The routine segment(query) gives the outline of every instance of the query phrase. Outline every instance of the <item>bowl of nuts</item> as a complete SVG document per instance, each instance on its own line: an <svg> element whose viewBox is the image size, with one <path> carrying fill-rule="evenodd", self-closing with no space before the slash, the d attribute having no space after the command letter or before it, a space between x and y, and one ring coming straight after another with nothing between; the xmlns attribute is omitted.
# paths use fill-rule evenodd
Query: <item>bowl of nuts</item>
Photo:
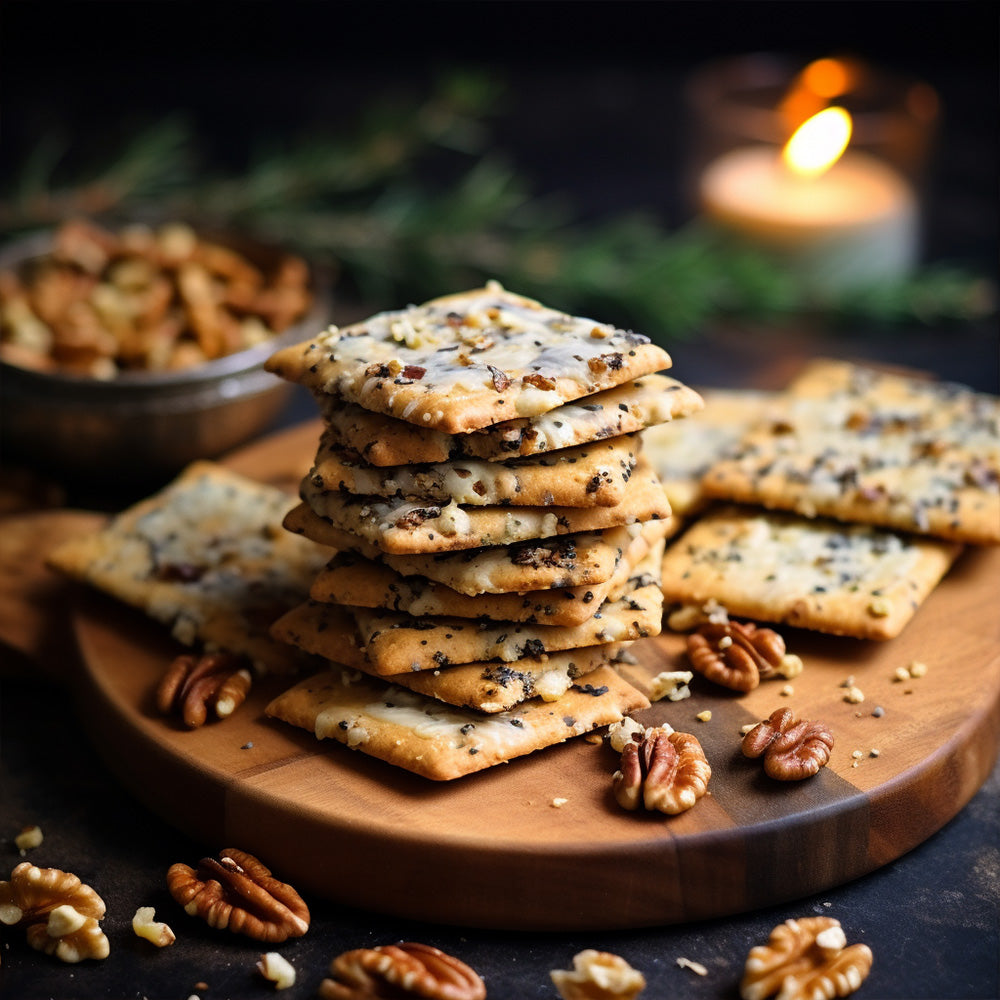
<svg viewBox="0 0 1000 1000"><path fill-rule="evenodd" d="M53 231L27 237L0 252L0 417L5 453L31 465L45 464L54 474L86 472L126 477L170 475L197 458L213 458L257 436L269 426L288 400L290 387L263 369L264 360L278 347L309 336L328 322L329 299L303 259L281 249L240 238L197 231L186 223L108 227L74 219Z"/></svg>

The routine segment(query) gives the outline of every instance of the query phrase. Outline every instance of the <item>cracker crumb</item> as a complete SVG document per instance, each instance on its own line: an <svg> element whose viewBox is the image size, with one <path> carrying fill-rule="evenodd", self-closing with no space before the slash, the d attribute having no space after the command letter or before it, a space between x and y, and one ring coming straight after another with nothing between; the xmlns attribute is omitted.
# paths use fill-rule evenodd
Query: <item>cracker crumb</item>
<svg viewBox="0 0 1000 1000"><path fill-rule="evenodd" d="M696 719L702 722L707 722L711 720L712 714L711 710L704 710L696 715Z"/></svg>
<svg viewBox="0 0 1000 1000"><path fill-rule="evenodd" d="M568 798L561 797L554 797L551 802L551 806L555 808L560 808L569 802Z"/></svg>
<svg viewBox="0 0 1000 1000"><path fill-rule="evenodd" d="M850 686L844 697L844 700L852 704L857 704L862 702L866 699L864 694L857 686Z"/></svg>
<svg viewBox="0 0 1000 1000"><path fill-rule="evenodd" d="M881 718L885 713L884 709L880 706L876 706L871 713L873 717L877 718Z"/></svg>
<svg viewBox="0 0 1000 1000"><path fill-rule="evenodd" d="M845 680L841 682L840 686L846 688L852 688L855 684L855 679L854 675L849 675Z"/></svg>
<svg viewBox="0 0 1000 1000"><path fill-rule="evenodd" d="M800 675L804 669L802 658L795 654L785 654L782 659L776 670L779 675L789 680Z"/></svg>
<svg viewBox="0 0 1000 1000"><path fill-rule="evenodd" d="M852 753L852 758L859 759L864 756L861 750L854 750Z"/></svg>
<svg viewBox="0 0 1000 1000"><path fill-rule="evenodd" d="M15 845L18 849L21 856L24 856L28 850L36 848L42 844L43 840L43 834L39 825L36 824L23 827L19 834L16 835L14 839Z"/></svg>
<svg viewBox="0 0 1000 1000"><path fill-rule="evenodd" d="M604 738L600 733L592 732L583 737L586 743L598 745L603 743Z"/></svg>
<svg viewBox="0 0 1000 1000"><path fill-rule="evenodd" d="M880 751L876 748L871 748L869 752L869 757L875 758L879 757Z"/></svg>
<svg viewBox="0 0 1000 1000"><path fill-rule="evenodd" d="M913 678L918 678L924 676L927 672L928 668L925 662L914 660L909 666L909 675Z"/></svg>
<svg viewBox="0 0 1000 1000"><path fill-rule="evenodd" d="M794 692L794 687L790 684L785 684L780 691L781 696L791 696Z"/></svg>
<svg viewBox="0 0 1000 1000"><path fill-rule="evenodd" d="M900 666L895 669L894 674L894 682L903 682L911 678L909 671L906 667Z"/></svg>
<svg viewBox="0 0 1000 1000"><path fill-rule="evenodd" d="M690 697L691 693L689 686L694 674L690 671L664 671L654 677L650 683L649 697L651 701L659 701L665 698L673 702L682 700Z"/></svg>
<svg viewBox="0 0 1000 1000"><path fill-rule="evenodd" d="M696 974L700 976L706 976L708 973L708 969L700 963L688 959L684 957L678 957L675 962L679 967L688 969Z"/></svg>
<svg viewBox="0 0 1000 1000"><path fill-rule="evenodd" d="M252 741L249 741L241 746L241 749L245 750L247 749L251 749L255 746L254 745Z"/></svg>

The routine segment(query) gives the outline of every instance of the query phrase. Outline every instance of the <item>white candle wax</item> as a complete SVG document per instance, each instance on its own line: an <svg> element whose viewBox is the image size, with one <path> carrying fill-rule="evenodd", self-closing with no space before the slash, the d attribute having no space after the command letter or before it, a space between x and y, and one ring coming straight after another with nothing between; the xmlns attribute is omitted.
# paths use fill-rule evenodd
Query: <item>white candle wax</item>
<svg viewBox="0 0 1000 1000"><path fill-rule="evenodd" d="M894 279L906 274L915 264L918 241L918 222L914 193L905 179L891 167L865 153L849 151L820 176L797 176L781 159L780 152L770 147L746 147L724 155L708 166L700 180L700 197L704 213L716 223L779 258L788 267L818 289L837 290Z"/></svg>

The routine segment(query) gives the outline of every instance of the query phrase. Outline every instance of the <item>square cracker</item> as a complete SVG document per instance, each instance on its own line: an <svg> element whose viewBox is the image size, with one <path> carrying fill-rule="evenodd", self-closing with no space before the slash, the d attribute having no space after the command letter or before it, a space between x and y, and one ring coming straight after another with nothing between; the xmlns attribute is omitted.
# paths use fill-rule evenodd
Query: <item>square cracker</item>
<svg viewBox="0 0 1000 1000"><path fill-rule="evenodd" d="M574 625L590 619L606 598L619 596L618 591L625 586L638 561L647 555L652 545L664 538L667 522L651 522L632 537L611 576L599 584L494 594L468 595L422 576L400 574L389 566L348 552L341 552L318 574L311 587L310 598L321 602L400 611L417 617L446 615L556 625Z"/></svg>
<svg viewBox="0 0 1000 1000"><path fill-rule="evenodd" d="M451 434L476 430L500 421L538 415L564 403L670 367L670 356L644 336L560 312L491 284L486 287L433 300L423 305L379 314L343 330L331 327L311 341L280 350L267 361L266 368L281 377L358 404L367 409Z"/></svg>
<svg viewBox="0 0 1000 1000"><path fill-rule="evenodd" d="M658 475L675 516L690 517L709 503L702 490L701 481L711 467L735 448L747 432L777 405L781 394L761 391L712 388L700 390L705 406L679 423L662 423L643 432L643 455Z"/></svg>
<svg viewBox="0 0 1000 1000"><path fill-rule="evenodd" d="M616 506L621 500L641 449L641 435L631 434L548 453L493 462L480 459L463 459L430 465L370 466L352 451L332 444L328 434L324 434L313 466L307 477L314 488L349 492L356 495L406 498L426 504L456 504L478 506L569 506L573 507Z"/></svg>
<svg viewBox="0 0 1000 1000"><path fill-rule="evenodd" d="M343 547L343 532L352 535L369 546L369 551L374 549L393 554L435 553L509 544L533 539L597 530L670 517L670 506L658 478L641 457L618 505L611 507L574 508L570 507L463 507L457 504L429 505L409 501L357 496L317 489L306 479L301 486L302 503L291 510L283 523L288 530L328 546Z"/></svg>
<svg viewBox="0 0 1000 1000"><path fill-rule="evenodd" d="M615 601L605 601L592 618L577 626L553 626L441 617L418 618L395 612L331 605L308 601L286 613L272 627L272 635L303 650L337 662L344 654L343 649L360 637L363 653L375 674L384 676L418 670L432 670L449 665L494 660L508 662L557 651L613 642L630 641L660 633L663 601L658 583L660 555L656 550L638 565L623 595ZM353 619L354 628L346 627L343 610Z"/></svg>
<svg viewBox="0 0 1000 1000"><path fill-rule="evenodd" d="M975 544L1000 543L1000 399L960 386L907 376L843 362L817 361L790 385L782 416L745 436L735 454L716 463L703 479L702 488L710 496L795 511L806 516L822 515Z"/></svg>
<svg viewBox="0 0 1000 1000"><path fill-rule="evenodd" d="M331 555L329 550L282 530L281 521L294 500L284 491L254 482L211 462L196 462L161 491L114 517L105 529L65 543L54 550L48 560L52 568L110 594L171 628L173 636L186 645L201 644L248 656L260 671L286 672L302 665L291 649L269 637L269 624L307 596L311 582Z"/></svg>
<svg viewBox="0 0 1000 1000"><path fill-rule="evenodd" d="M315 733L318 739L331 738L348 747L433 780L450 780L499 764L621 720L629 712L649 706L647 698L609 667L601 667L583 677L556 702L532 699L507 712L489 715L451 707L413 692L335 668L302 681L273 700L266 708L268 716Z"/></svg>
<svg viewBox="0 0 1000 1000"><path fill-rule="evenodd" d="M826 519L807 519L791 514L722 504L706 513L671 544L664 558L662 583L665 601L700 606L713 598L732 615L796 626L832 634L882 640L896 637L951 565L961 547L952 543L903 535L867 525L849 525Z"/></svg>
<svg viewBox="0 0 1000 1000"><path fill-rule="evenodd" d="M500 422L478 431L455 435L429 430L330 396L320 397L330 439L341 446L354 449L368 463L379 467L418 463L438 463L461 458L477 458L493 461L542 453L614 437L677 419L699 411L703 404L699 394L672 377L653 374L555 408L537 416Z"/></svg>
<svg viewBox="0 0 1000 1000"><path fill-rule="evenodd" d="M513 661L482 661L422 671L409 671L383 678L367 658L354 619L344 607L328 606L323 622L338 643L335 664L351 668L456 706L492 713L506 710L533 696L554 701L568 689L573 679L604 664L617 662L632 642L606 643L549 653L536 658L526 657ZM288 615L287 633L290 642L295 628L296 613Z"/></svg>

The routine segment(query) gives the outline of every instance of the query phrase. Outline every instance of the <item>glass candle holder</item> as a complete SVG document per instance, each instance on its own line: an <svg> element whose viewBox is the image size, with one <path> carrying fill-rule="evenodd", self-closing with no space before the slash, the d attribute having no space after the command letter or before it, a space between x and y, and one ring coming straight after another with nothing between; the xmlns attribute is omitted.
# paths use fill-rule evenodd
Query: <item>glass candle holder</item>
<svg viewBox="0 0 1000 1000"><path fill-rule="evenodd" d="M906 275L919 259L921 191L940 111L937 95L929 85L886 72L852 58L823 59L808 63L771 55L752 55L707 65L690 79L686 97L691 120L690 153L685 182L687 203L708 222L741 243L773 256L804 282L825 293L894 280ZM849 142L839 158L822 168L801 170L782 153L789 139L805 123L830 106L844 109L849 125Z"/></svg>

